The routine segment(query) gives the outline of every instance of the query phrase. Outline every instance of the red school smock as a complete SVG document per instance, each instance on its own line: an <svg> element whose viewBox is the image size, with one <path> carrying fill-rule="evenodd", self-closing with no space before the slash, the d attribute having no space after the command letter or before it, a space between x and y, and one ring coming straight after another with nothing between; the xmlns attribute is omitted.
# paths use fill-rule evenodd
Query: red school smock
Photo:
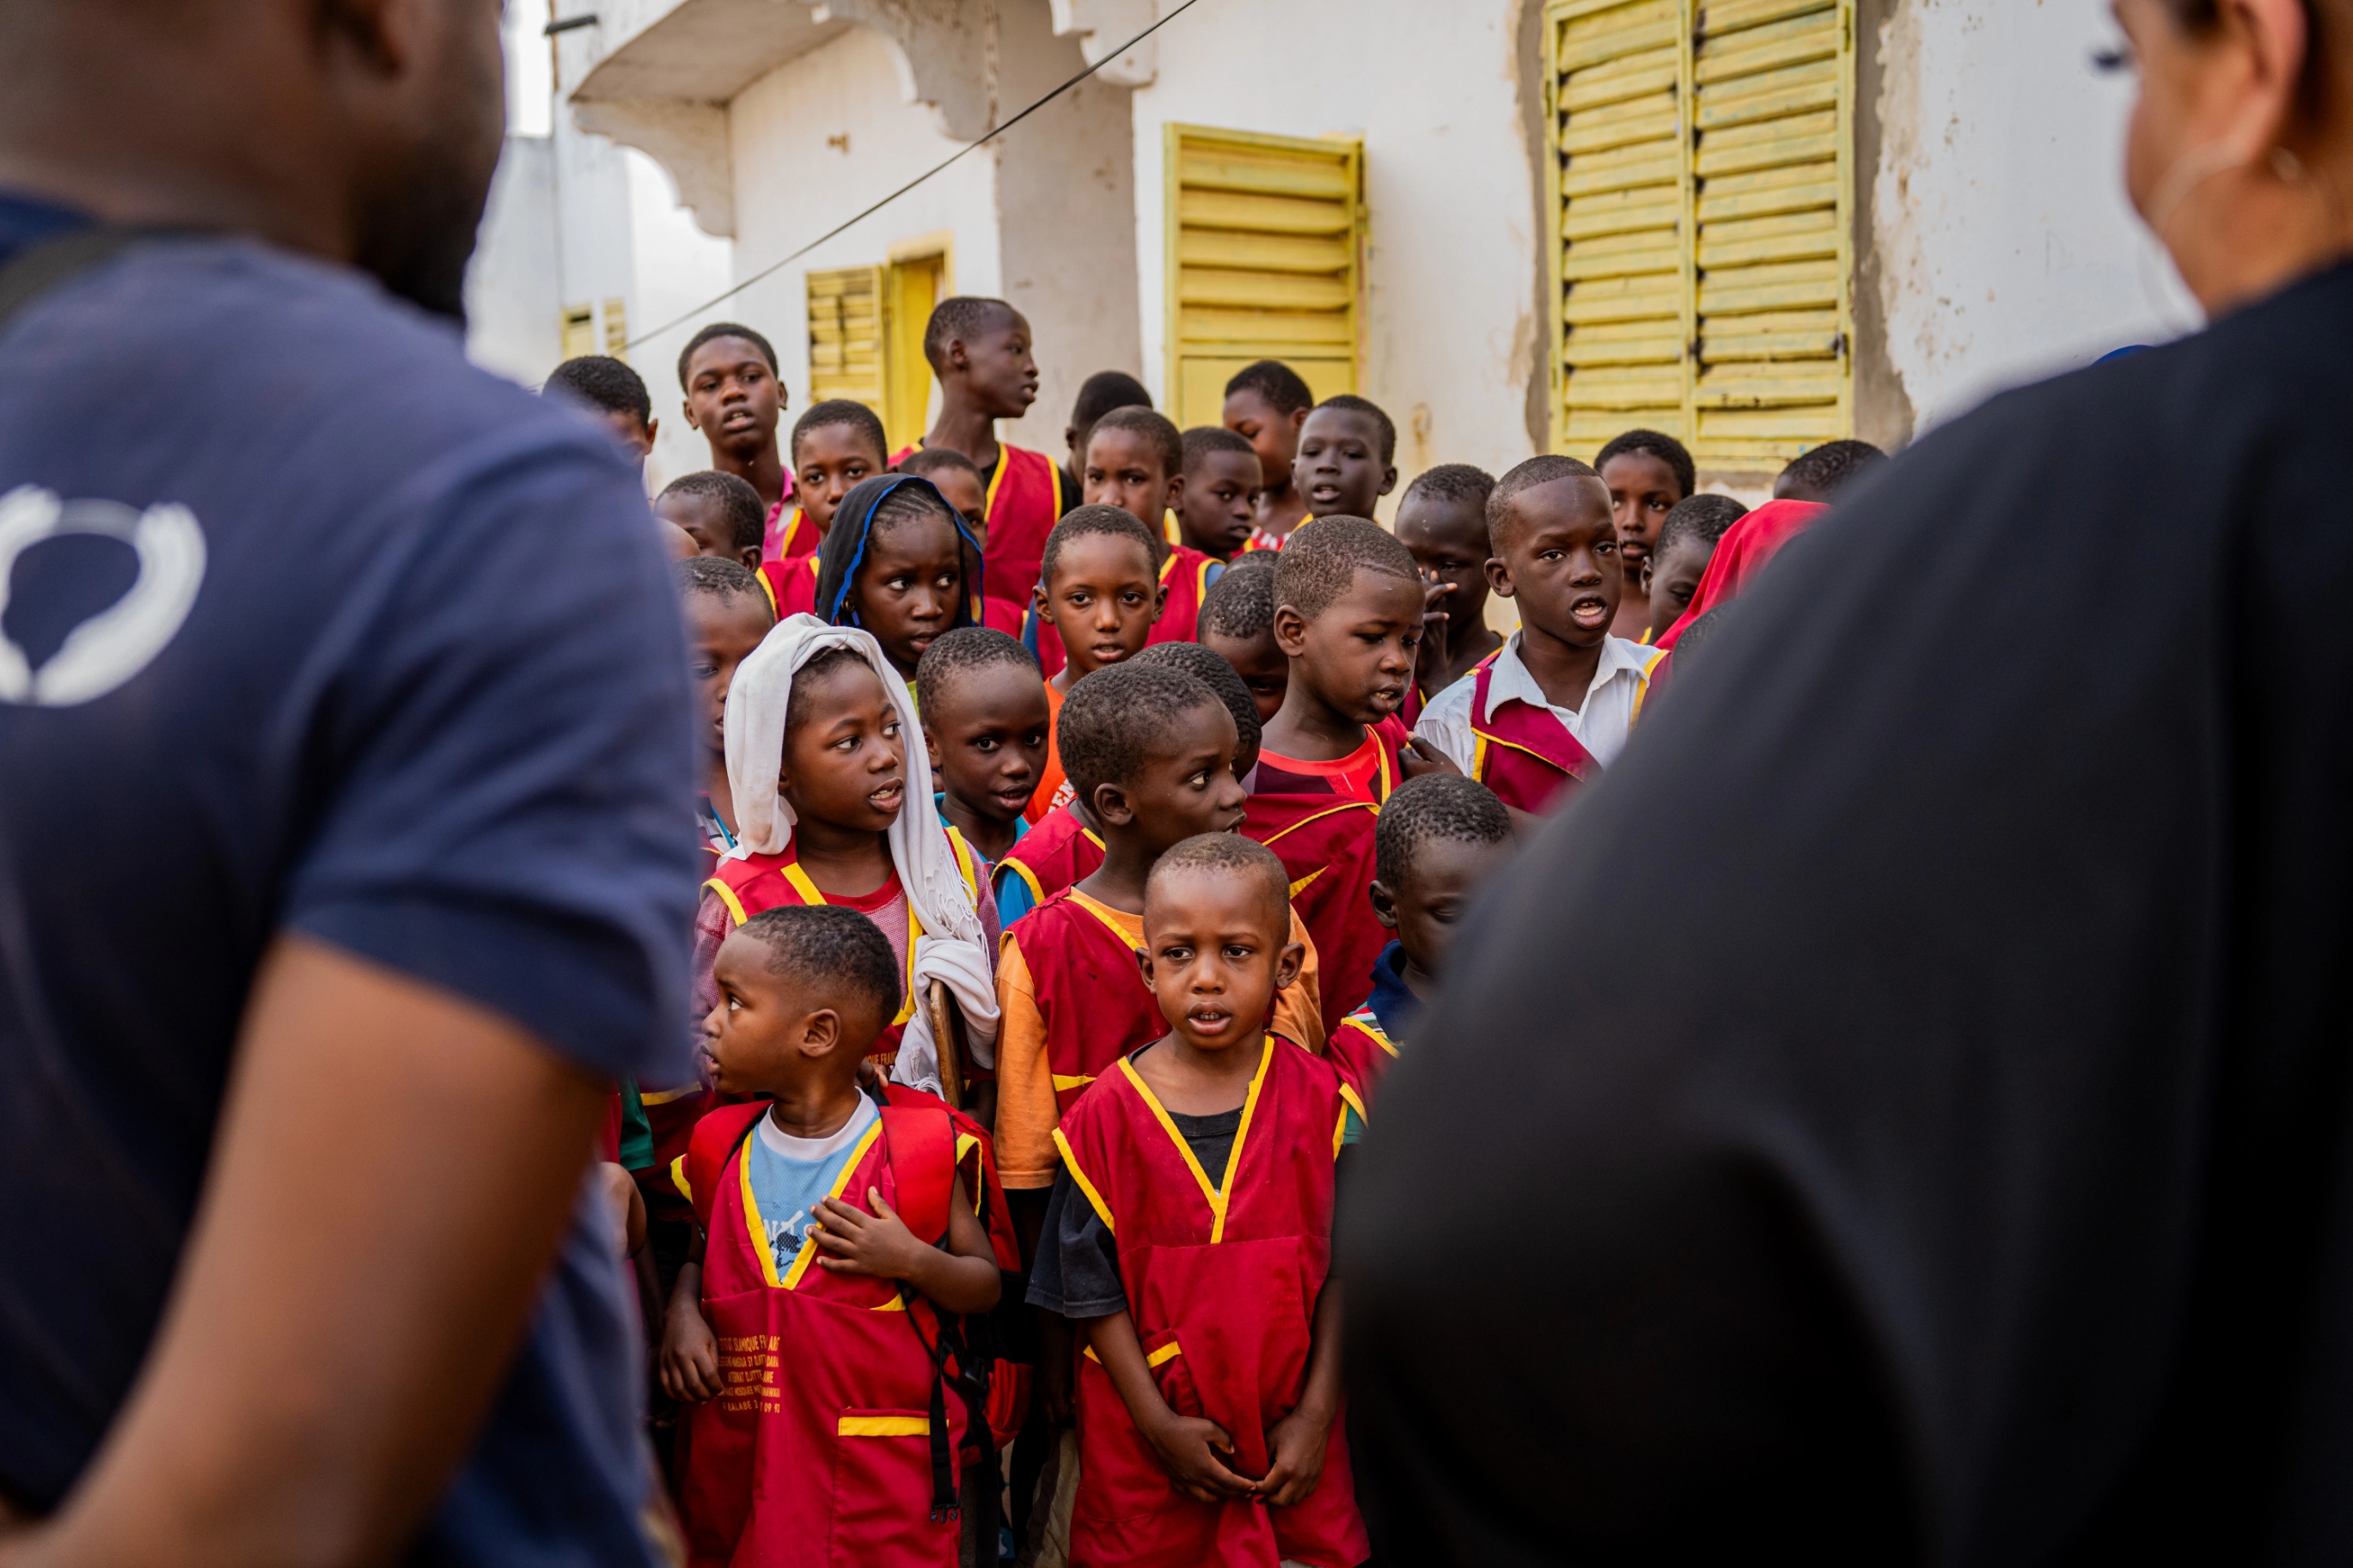
<svg viewBox="0 0 2353 1568"><path fill-rule="evenodd" d="M814 614L819 560L815 554L763 562L756 574L778 620L796 614Z"/></svg>
<svg viewBox="0 0 2353 1568"><path fill-rule="evenodd" d="M1491 679L1499 650L1475 666L1469 723L1474 738L1472 776L1491 789L1504 805L1538 816L1564 803L1567 795L1601 771L1599 763L1551 711L1512 698L1495 705L1491 699ZM1666 655L1654 652L1643 672L1644 689L1636 698L1634 714L1638 719L1651 674Z"/></svg>
<svg viewBox="0 0 2353 1568"><path fill-rule="evenodd" d="M1172 544L1159 572L1158 583L1168 591L1163 613L1147 636L1147 645L1176 641L1196 641L1198 616L1213 575L1226 564L1216 558L1183 544Z"/></svg>
<svg viewBox="0 0 2353 1568"><path fill-rule="evenodd" d="M742 926L753 915L775 907L824 905L829 901L797 863L796 849L789 842L782 852L753 855L721 861L717 874L703 885L721 899L733 925ZM911 900L907 900L904 931L906 974L902 979L902 1004L897 1015L877 1037L871 1059L885 1067L894 1060L902 1036L918 1001L912 982L916 938L923 932ZM977 910L981 896L976 859L960 835L950 834L961 876ZM891 879L876 895L883 905L905 896L894 865Z"/></svg>
<svg viewBox="0 0 2353 1568"><path fill-rule="evenodd" d="M1295 1406L1307 1375L1314 1308L1329 1271L1335 1162L1345 1121L1340 1081L1329 1066L1269 1034L1223 1178L1213 1184L1162 1107L1125 1057L1082 1097L1055 1135L1068 1170L1113 1237L1134 1330L1164 1397L1177 1414L1209 1418L1231 1436L1237 1472L1262 1476L1269 1467L1267 1431ZM1319 1484L1300 1504L1277 1509L1250 1500L1204 1504L1178 1491L1135 1426L1110 1376L1090 1352L1079 1358L1077 1401L1082 1460L1068 1557L1073 1568L1272 1568L1288 1560L1323 1568L1354 1568L1370 1554L1355 1499L1343 1415L1334 1420Z"/></svg>
<svg viewBox="0 0 2353 1568"><path fill-rule="evenodd" d="M926 1299L903 1300L897 1282L818 1268L814 1239L779 1273L749 1181L743 1147L767 1106L758 1102L715 1110L699 1124L688 1158L695 1208L708 1233L701 1308L716 1340L723 1393L691 1408L679 1483L681 1520L693 1568L951 1568L957 1559L960 1520L937 1509L934 1420L944 1419L949 1463L955 1466L969 1417L955 1390L934 1400L935 1369L925 1342L937 1343L941 1320ZM955 1163L955 1131L946 1110L884 1109L831 1191L864 1205L871 1186L924 1238L946 1234L946 1193Z"/></svg>
<svg viewBox="0 0 2353 1568"><path fill-rule="evenodd" d="M1320 960L1321 1016L1339 1019L1356 1010L1371 994L1371 965L1390 937L1372 914L1368 892L1374 871L1374 836L1378 812L1402 777L1399 752L1409 738L1404 726L1393 714L1368 728L1373 768L1361 791L1347 787L1326 773L1296 773L1288 758L1262 751L1256 776L1257 787L1246 803L1241 833L1271 849L1282 862L1290 881L1293 905L1310 931Z"/></svg>
<svg viewBox="0 0 2353 1568"><path fill-rule="evenodd" d="M1398 1056L1398 1047L1388 1037L1370 1007L1362 1008L1346 1017L1329 1037L1324 1056L1343 1080L1344 1093L1353 1092L1360 1115L1369 1121L1369 1111L1379 1080Z"/></svg>

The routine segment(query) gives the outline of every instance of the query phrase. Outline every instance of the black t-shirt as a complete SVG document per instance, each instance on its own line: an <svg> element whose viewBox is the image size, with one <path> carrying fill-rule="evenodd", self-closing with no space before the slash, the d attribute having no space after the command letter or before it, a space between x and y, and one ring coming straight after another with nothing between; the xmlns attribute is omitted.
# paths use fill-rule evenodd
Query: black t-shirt
<svg viewBox="0 0 2353 1568"><path fill-rule="evenodd" d="M88 1462L139 1369L179 1258L256 965L278 932L301 932L495 1009L594 1074L678 1080L694 879L692 708L677 606L635 471L588 420L468 367L454 329L396 302L362 277L236 240L181 240L145 246L70 280L0 327L0 1492L37 1510L55 1506ZM637 1322L600 1216L587 1196L509 1383L415 1552L437 1562L609 1564L651 1560L638 1526L651 1481L637 1425ZM0 198L0 258L73 216ZM327 1167L319 1182L400 1183L403 1172ZM338 1267L377 1268L362 1236Z"/></svg>
<svg viewBox="0 0 2353 1568"><path fill-rule="evenodd" d="M1538 834L1462 927L1446 984L1384 1085L1360 1195L1342 1230L1357 1483L1382 1560L1498 1568L1566 1561L2321 1563L2353 1552L2353 268L2337 268L2185 340L1999 398L1875 472L1733 605L1705 661L1652 701L1623 757Z"/></svg>

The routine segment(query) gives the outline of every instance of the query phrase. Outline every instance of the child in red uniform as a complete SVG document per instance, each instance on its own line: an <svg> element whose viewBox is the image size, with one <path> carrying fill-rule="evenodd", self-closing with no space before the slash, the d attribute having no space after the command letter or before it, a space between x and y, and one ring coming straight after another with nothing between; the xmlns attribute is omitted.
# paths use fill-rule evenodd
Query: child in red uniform
<svg viewBox="0 0 2353 1568"><path fill-rule="evenodd" d="M1134 965L1146 878L1161 853L1197 833L1229 831L1240 819L1245 801L1233 770L1239 739L1232 714L1212 689L1188 673L1156 663L1123 666L1081 683L1064 710L1074 781L1103 832L1105 858L1093 873L1050 897L1007 932L999 962L998 1150L1008 1190L1046 1187L1057 1165L1050 1135L1062 1109L1119 1051L1145 1037L1155 1016ZM1315 960L1303 924L1297 935L1308 953L1306 980L1277 1001L1277 1021L1294 1037L1323 1038L1314 993Z"/></svg>
<svg viewBox="0 0 2353 1568"><path fill-rule="evenodd" d="M942 635L923 656L917 673L918 706L944 822L990 863L1000 862L1029 829L1024 815L1041 772L1049 735L1044 684L1032 656L1014 638L987 627L963 627Z"/></svg>
<svg viewBox="0 0 2353 1568"><path fill-rule="evenodd" d="M685 395L684 413L690 426L703 435L710 447L712 468L751 482L766 508L767 541L763 559L781 559L780 521L793 486L777 438L778 422L788 403L775 350L766 338L751 328L732 322L714 322L699 329L681 351L676 368Z"/></svg>
<svg viewBox="0 0 2353 1568"><path fill-rule="evenodd" d="M941 386L942 405L938 420L920 446L959 451L976 465L984 478L989 544L984 584L986 595L1018 604L1031 598L1048 531L1076 500L1064 494L1060 466L1046 455L999 442L994 430L997 419L1020 419L1036 398L1039 378L1028 321L1004 300L958 296L938 302L927 323L923 350Z"/></svg>
<svg viewBox="0 0 2353 1568"><path fill-rule="evenodd" d="M778 528L778 554L787 559L813 556L818 550L843 498L860 482L887 468L887 438L880 419L866 405L850 400L832 399L815 404L794 424L789 444L794 477L794 506Z"/></svg>
<svg viewBox="0 0 2353 1568"><path fill-rule="evenodd" d="M960 1169L957 1131L944 1107L877 1100L859 1089L859 1067L902 1000L896 956L871 924L840 909L793 908L764 911L731 935L716 957L716 1000L702 1030L715 1090L740 1101L706 1116L680 1170L701 1225L701 1243L673 1289L659 1373L671 1397L694 1404L680 1477L680 1506L693 1564L815 1568L844 1563L949 1567L958 1560L958 1455L976 1426L959 1320L990 1310L1000 1296L999 1258L976 1210L985 1171ZM936 1366L927 1347L945 1341L949 1368Z"/></svg>
<svg viewBox="0 0 2353 1568"><path fill-rule="evenodd" d="M1076 1383L1081 1458L1068 1558L1073 1568L1193 1568L1199 1564L1353 1568L1370 1552L1355 1500L1341 1411L1338 1288L1329 1278L1334 1172L1349 1110L1335 1071L1265 1026L1271 998L1295 979L1302 950L1288 936L1284 868L1262 847L1229 835L1208 835L1175 847L1154 866L1144 914L1144 965L1166 1030L1130 1044L1071 1109L1055 1138L1063 1158L1028 1299L1082 1321L1086 1342Z"/></svg>
<svg viewBox="0 0 2353 1568"><path fill-rule="evenodd" d="M1324 963L1321 1001L1325 1016L1341 1017L1364 1002L1373 959L1386 941L1368 907L1373 830L1379 808L1404 776L1441 764L1409 752L1407 730L1398 717L1412 676L1427 600L1418 566L1405 546L1373 521L1353 517L1319 517L1294 532L1276 564L1273 635L1292 667L1283 704L1267 727L1244 832L1274 850L1290 870L1295 895Z"/></svg>
<svg viewBox="0 0 2353 1568"><path fill-rule="evenodd" d="M706 713L704 788L698 813L706 840L714 855L723 854L735 844L735 816L726 764L724 719L726 700L736 669L765 637L776 621L757 578L733 561L700 557L674 565L689 636L690 668Z"/></svg>
<svg viewBox="0 0 2353 1568"><path fill-rule="evenodd" d="M1280 361L1263 360L1245 367L1230 379L1224 389L1222 425L1250 444L1261 466L1263 487L1257 496L1255 526L1245 548L1280 550L1291 531L1309 514L1309 507L1293 485L1293 473L1300 430L1315 400L1304 379Z"/></svg>
<svg viewBox="0 0 2353 1568"><path fill-rule="evenodd" d="M1147 408L1121 408L1104 415L1094 426L1084 470L1087 503L1118 506L1160 534L1159 583L1167 590L1163 613L1147 639L1153 643L1192 640L1201 599L1224 569L1223 562L1166 537L1165 520L1184 503L1184 439L1173 422Z"/></svg>
<svg viewBox="0 0 2353 1568"><path fill-rule="evenodd" d="M1520 608L1522 626L1472 676L1435 698L1419 719L1416 734L1524 816L1556 809L1569 790L1615 761L1641 709L1662 651L1611 635L1622 576L1609 493L1592 469L1572 458L1546 455L1521 463L1500 479L1489 500L1490 583Z"/></svg>
<svg viewBox="0 0 2353 1568"><path fill-rule="evenodd" d="M1374 517L1376 503L1395 488L1395 426L1387 414L1369 400L1341 395L1320 403L1301 426L1293 470L1293 486L1306 502L1310 514L1301 524L1321 516Z"/></svg>
<svg viewBox="0 0 2353 1568"><path fill-rule="evenodd" d="M1248 545L1255 518L1254 498L1264 481L1257 455L1247 440L1219 426L1198 426L1182 433L1184 488L1176 507L1180 542L1213 559L1229 562Z"/></svg>
<svg viewBox="0 0 2353 1568"><path fill-rule="evenodd" d="M1096 670L1125 659L1145 647L1165 605L1167 590L1158 580L1158 545L1152 532L1125 510L1105 506L1082 506L1057 523L1049 537L1035 600L1041 647L1050 628L1066 660L1048 682L1050 704L1057 715L1073 683ZM1058 802L1064 773L1050 740L1047 770L1029 815L1036 823Z"/></svg>
<svg viewBox="0 0 2353 1568"><path fill-rule="evenodd" d="M986 556L988 542L985 485L979 470L963 454L944 447L920 450L906 457L897 466L898 472L928 479L964 519L968 531ZM1025 604L983 595L983 625L1018 637L1023 630Z"/></svg>
<svg viewBox="0 0 2353 1568"><path fill-rule="evenodd" d="M911 684L923 654L939 635L956 626L979 625L980 551L955 510L927 479L887 472L863 481L845 497L818 556L817 616L833 625L858 626L871 633L902 679Z"/></svg>
<svg viewBox="0 0 2353 1568"><path fill-rule="evenodd" d="M1238 558L1208 594L1197 627L1200 642L1227 660L1252 695L1262 725L1271 722L1282 705L1289 683L1291 666L1273 636L1275 554L1254 551Z"/></svg>
<svg viewBox="0 0 2353 1568"><path fill-rule="evenodd" d="M1694 494L1697 470L1688 450L1673 437L1654 430L1633 429L1618 436L1603 447L1593 463L1609 493L1625 588L1610 631L1613 636L1645 640L1652 616L1646 591L1641 587L1643 569L1651 560L1665 519L1674 506Z"/></svg>
<svg viewBox="0 0 2353 1568"><path fill-rule="evenodd" d="M997 901L1000 925L1005 930L1050 898L1090 876L1103 863L1103 837L1076 794L1052 810L997 867ZM1235 720L1238 740L1233 770L1238 780L1247 781L1256 765L1262 730L1251 694L1223 659L1197 642L1155 644L1136 654L1131 664L1178 668L1207 684Z"/></svg>
<svg viewBox="0 0 2353 1568"><path fill-rule="evenodd" d="M1513 837L1512 822L1504 806L1485 786L1457 774L1439 773L1412 779L1398 789L1381 813L1376 834L1377 876L1370 888L1371 905L1381 924L1396 935L1374 963L1373 989L1365 1005L1345 1018L1331 1037L1325 1054L1368 1114L1378 1081L1410 1036L1414 1018L1437 982L1456 928L1480 885L1500 868Z"/></svg>
<svg viewBox="0 0 2353 1568"><path fill-rule="evenodd" d="M542 389L543 395L570 398L604 422L636 462L641 472L658 436L659 421L652 416L650 396L643 381L625 362L609 356L587 355L566 360L551 372Z"/></svg>
<svg viewBox="0 0 2353 1568"><path fill-rule="evenodd" d="M654 514L685 531L694 540L700 555L736 562L755 574L761 567L760 553L765 534L765 513L758 496L749 484L731 474L710 470L686 474L670 483L652 501Z"/></svg>
<svg viewBox="0 0 2353 1568"><path fill-rule="evenodd" d="M1720 540L1749 509L1727 495L1696 495L1672 508L1659 531L1652 552L1641 566L1641 584L1651 608L1651 620L1641 640L1654 644L1685 613L1695 595Z"/></svg>
<svg viewBox="0 0 2353 1568"><path fill-rule="evenodd" d="M924 752L905 744L917 727L912 697L870 634L798 616L781 623L737 670L724 709L727 763L739 838L707 885L695 927L695 1005L705 1012L713 1004L711 973L718 947L731 931L765 908L837 903L868 916L891 942L909 979L901 1013L884 1030L875 1056L888 1063L906 1049L899 1080L933 1088L937 1082L928 1008L914 1005L935 978L948 986L964 1013L969 1062L983 1070L991 1067L997 1015L992 968L997 936L993 911L980 896L980 866L968 848L951 840L933 810L906 808L909 795L928 797L932 773Z"/></svg>
<svg viewBox="0 0 2353 1568"><path fill-rule="evenodd" d="M1422 703L1436 696L1501 647L1503 637L1485 624L1485 612L1491 591L1484 567L1490 552L1484 510L1495 480L1482 469L1454 463L1427 469L1409 486L1398 508L1395 534L1414 556L1426 584L1446 590L1437 599L1416 668L1416 688ZM1405 715L1409 725L1419 713L1419 702Z"/></svg>

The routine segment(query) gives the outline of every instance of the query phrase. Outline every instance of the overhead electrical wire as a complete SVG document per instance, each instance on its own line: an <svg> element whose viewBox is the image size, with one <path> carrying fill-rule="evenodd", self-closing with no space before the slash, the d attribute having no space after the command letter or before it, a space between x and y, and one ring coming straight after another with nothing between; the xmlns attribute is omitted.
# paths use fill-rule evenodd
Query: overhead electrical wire
<svg viewBox="0 0 2353 1568"><path fill-rule="evenodd" d="M965 155L997 139L1033 113L1125 54L1199 1L1183 0L1181 4L1123 44L996 127L817 238L681 315L628 340L625 349L632 349L698 319L719 305L804 257L955 163Z"/></svg>

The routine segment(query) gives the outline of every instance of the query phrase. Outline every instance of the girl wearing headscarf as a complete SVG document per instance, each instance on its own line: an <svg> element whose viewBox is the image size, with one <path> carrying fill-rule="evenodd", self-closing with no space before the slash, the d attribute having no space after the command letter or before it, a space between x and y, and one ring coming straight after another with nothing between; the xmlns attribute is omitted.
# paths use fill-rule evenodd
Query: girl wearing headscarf
<svg viewBox="0 0 2353 1568"><path fill-rule="evenodd" d="M861 480L844 496L819 552L816 594L817 616L829 625L858 627L871 633L893 670L911 687L921 655L941 633L959 626L983 624L981 551L964 520L928 479L892 472Z"/></svg>
<svg viewBox="0 0 2353 1568"><path fill-rule="evenodd" d="M738 839L706 886L695 935L696 1005L705 1011L716 1002L711 966L728 931L762 910L789 904L835 903L869 915L892 942L907 977L902 1012L878 1043L876 1057L899 1081L938 1089L937 1053L924 1001L931 981L944 982L962 1009L971 1066L992 1067L997 1014L993 974L997 935L982 863L945 831L930 805L934 786L924 747L908 742L919 732L913 697L873 636L860 627L829 627L812 616L783 620L741 665L728 692L723 724L727 770L738 816Z"/></svg>

